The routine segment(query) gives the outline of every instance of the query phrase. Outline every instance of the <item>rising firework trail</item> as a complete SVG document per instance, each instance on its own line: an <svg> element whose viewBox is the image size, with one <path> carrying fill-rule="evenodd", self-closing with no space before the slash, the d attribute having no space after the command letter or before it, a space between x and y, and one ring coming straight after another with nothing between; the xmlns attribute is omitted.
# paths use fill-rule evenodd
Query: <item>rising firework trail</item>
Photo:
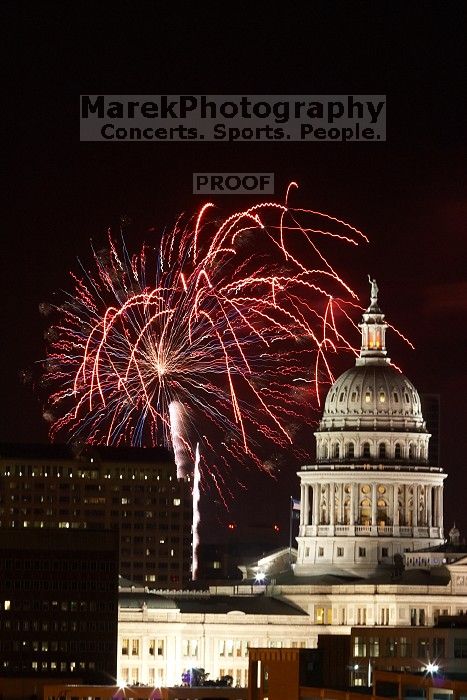
<svg viewBox="0 0 467 700"><path fill-rule="evenodd" d="M357 228L326 213L289 207L288 194L284 203L263 202L218 221L212 203L205 204L193 220L177 222L156 247L144 246L138 255L129 255L124 239L118 240L109 233L108 249L94 252L95 272L72 273L74 287L61 304L49 309L56 319L47 333L48 349L43 380L54 388L43 411L51 424L50 437L111 445L155 445L164 443L175 450L178 478L192 477L195 460L194 445L199 444L198 460L202 484L209 473L222 498L229 493L227 470L241 461L250 460L263 469L264 461L256 447L263 443L290 450L296 425L304 423L304 403L319 405L321 388L333 380L328 356L342 349L353 351L339 325L351 319L357 296L334 268L325 253L328 242L354 246L367 239ZM305 371L313 381L311 385L301 381Z"/></svg>

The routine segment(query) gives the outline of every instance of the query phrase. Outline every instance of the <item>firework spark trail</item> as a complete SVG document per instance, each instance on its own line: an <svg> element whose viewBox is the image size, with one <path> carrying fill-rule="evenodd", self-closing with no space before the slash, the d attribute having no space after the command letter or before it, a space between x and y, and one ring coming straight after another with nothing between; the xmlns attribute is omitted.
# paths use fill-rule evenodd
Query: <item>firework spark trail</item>
<svg viewBox="0 0 467 700"><path fill-rule="evenodd" d="M193 580L197 580L198 570L198 557L199 535L200 513L199 509L200 493L200 460L199 443L196 443L193 476L193 489L192 493L193 501L192 539L192 576Z"/></svg>
<svg viewBox="0 0 467 700"><path fill-rule="evenodd" d="M290 208L287 203L262 202L218 222L212 219L213 204L205 203L193 223L184 225L180 217L172 231L164 232L158 249L144 246L139 254L130 256L123 241L118 247L109 232L109 250L93 253L97 274L72 275L75 289L55 311L58 317L51 331L44 379L59 388L50 396L45 412L51 421L50 438L79 439L89 443L147 445L164 443L175 448L178 477L186 477L193 469L195 455L191 446L200 441L199 425L207 425L220 432L224 453L207 462L204 450L198 467L211 472L213 484L221 484L226 465L248 459L263 467L255 448L263 440L286 449L292 442L289 426L304 421L303 403L295 381L314 365L314 391L308 394L309 403L319 402L321 387L333 379L328 356L341 349L354 350L338 327L334 311L339 310L339 319L350 319L349 309L356 307L357 297L332 266L321 247L326 240L354 246L367 239L358 229L331 215L310 210Z"/></svg>

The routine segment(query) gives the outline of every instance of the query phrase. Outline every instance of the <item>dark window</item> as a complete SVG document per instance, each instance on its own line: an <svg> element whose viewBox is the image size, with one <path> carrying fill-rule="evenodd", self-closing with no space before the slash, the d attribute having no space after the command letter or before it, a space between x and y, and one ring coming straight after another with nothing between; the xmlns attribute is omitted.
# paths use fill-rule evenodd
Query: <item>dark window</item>
<svg viewBox="0 0 467 700"><path fill-rule="evenodd" d="M467 638L454 638L454 658L467 658Z"/></svg>

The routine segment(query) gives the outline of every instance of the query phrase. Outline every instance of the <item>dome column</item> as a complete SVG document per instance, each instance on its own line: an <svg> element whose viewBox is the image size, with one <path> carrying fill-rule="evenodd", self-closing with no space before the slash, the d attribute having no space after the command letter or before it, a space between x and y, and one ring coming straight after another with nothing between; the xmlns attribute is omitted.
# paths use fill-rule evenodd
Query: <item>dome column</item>
<svg viewBox="0 0 467 700"><path fill-rule="evenodd" d="M358 484L354 483L351 486L352 503L351 514L352 520L351 524L355 526L358 524Z"/></svg>
<svg viewBox="0 0 467 700"><path fill-rule="evenodd" d="M308 488L303 482L300 488L300 526L305 525L305 497L306 489Z"/></svg>
<svg viewBox="0 0 467 700"><path fill-rule="evenodd" d="M438 486L436 490L437 491L436 496L437 510L436 527L439 529L438 536L441 537L443 536L443 486Z"/></svg>
<svg viewBox="0 0 467 700"><path fill-rule="evenodd" d="M418 519L419 507L420 499L418 491L418 486L413 485L412 490L412 527L418 527Z"/></svg>
<svg viewBox="0 0 467 700"><path fill-rule="evenodd" d="M313 531L315 535L317 531L317 526L319 523L319 509L318 490L318 486L316 483L313 487L312 500L312 517Z"/></svg>
<svg viewBox="0 0 467 700"><path fill-rule="evenodd" d="M425 498L426 520L426 524L431 530L432 524L432 486L427 486L425 490Z"/></svg>
<svg viewBox="0 0 467 700"><path fill-rule="evenodd" d="M392 519L393 527L393 535L399 535L399 529L400 519L398 495L398 485L394 483L393 488L393 515Z"/></svg>
<svg viewBox="0 0 467 700"><path fill-rule="evenodd" d="M371 516L372 534L377 534L377 495L376 482L372 482L371 487L371 492L372 496L371 507L372 507Z"/></svg>
<svg viewBox="0 0 467 700"><path fill-rule="evenodd" d="M440 506L440 531L439 536L443 538L443 506L442 491L442 487L440 487L440 498L439 502Z"/></svg>
<svg viewBox="0 0 467 700"><path fill-rule="evenodd" d="M341 483L338 488L339 488L339 513L338 522L343 525L345 522L345 515L344 500L345 502L344 493L344 485L345 484Z"/></svg>
<svg viewBox="0 0 467 700"><path fill-rule="evenodd" d="M336 492L335 484L331 483L329 486L329 515L330 535L334 534L335 516L335 510L336 500L335 496Z"/></svg>

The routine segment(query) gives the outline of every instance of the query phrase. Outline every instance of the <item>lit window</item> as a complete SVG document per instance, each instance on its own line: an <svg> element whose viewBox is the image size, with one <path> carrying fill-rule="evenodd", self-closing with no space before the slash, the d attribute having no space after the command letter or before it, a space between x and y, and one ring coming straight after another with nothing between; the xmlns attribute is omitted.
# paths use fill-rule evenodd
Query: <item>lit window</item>
<svg viewBox="0 0 467 700"><path fill-rule="evenodd" d="M164 640L160 639L154 639L150 641L149 646L149 651L150 655L155 656L163 656L164 654Z"/></svg>
<svg viewBox="0 0 467 700"><path fill-rule="evenodd" d="M369 391L368 390L365 394L365 401L366 403L370 403L371 401L371 392Z"/></svg>
<svg viewBox="0 0 467 700"><path fill-rule="evenodd" d="M384 403L386 399L385 394L382 390L379 395L379 399L380 403Z"/></svg>
<svg viewBox="0 0 467 700"><path fill-rule="evenodd" d="M367 654L367 641L365 637L359 637L357 635L354 639L354 656L359 657L365 657Z"/></svg>
<svg viewBox="0 0 467 700"><path fill-rule="evenodd" d="M179 498L174 498L173 501L173 505L176 506L180 506L181 502L181 499Z"/></svg>

